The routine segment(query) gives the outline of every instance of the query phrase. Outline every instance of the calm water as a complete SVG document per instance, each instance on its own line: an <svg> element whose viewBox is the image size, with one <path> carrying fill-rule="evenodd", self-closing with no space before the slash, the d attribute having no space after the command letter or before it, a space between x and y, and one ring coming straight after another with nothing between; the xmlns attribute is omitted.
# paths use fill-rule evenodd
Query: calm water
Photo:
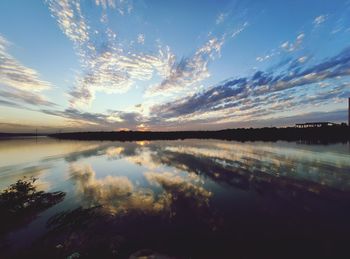
<svg viewBox="0 0 350 259"><path fill-rule="evenodd" d="M245 143L211 140L159 141L145 142L104 142L60 141L45 138L33 139L0 140L0 190L24 176L38 177L37 186L41 191L64 191L67 195L63 201L41 213L26 224L19 227L6 236L11 251L26 249L39 242L52 245L64 244L69 235L49 234L48 220L59 213L70 211L80 207L86 209L101 205L107 218L82 230L75 230L74 234L81 239L98 241L100 231L104 241L117 240L112 255L122 258L142 249L151 249L160 254L185 258L241 258L259 255L294 256L310 256L341 257L350 238L350 149L348 144L320 145L310 145L282 142L249 142ZM78 244L68 252L81 252L85 249Z"/></svg>

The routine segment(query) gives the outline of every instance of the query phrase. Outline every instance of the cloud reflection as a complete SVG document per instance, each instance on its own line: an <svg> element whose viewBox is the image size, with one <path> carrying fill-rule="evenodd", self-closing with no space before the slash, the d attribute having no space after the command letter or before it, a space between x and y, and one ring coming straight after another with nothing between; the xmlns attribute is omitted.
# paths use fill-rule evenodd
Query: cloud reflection
<svg viewBox="0 0 350 259"><path fill-rule="evenodd" d="M203 206L207 206L212 193L206 190L196 182L187 177L183 178L172 173L161 173L149 172L144 175L151 185L157 185L162 187L163 191L157 193L154 189L135 186L130 179L124 176L108 176L101 179L97 178L96 173L90 165L83 165L73 164L70 168L70 175L76 185L76 190L77 194L82 200L84 207L92 207L102 205L105 210L112 214L125 214L133 212L151 214L174 215L174 211L176 211L177 203L186 200L191 203L194 208L198 208Z"/></svg>
<svg viewBox="0 0 350 259"><path fill-rule="evenodd" d="M131 181L127 177L121 176L108 176L102 179L97 179L94 171L91 166L72 165L70 168L70 173L77 186L77 192L86 207L91 207L101 205L108 211L113 214L126 213L132 210L136 210L147 213L155 213L165 208L167 204L167 196L161 196L156 200L154 194L151 189L137 189Z"/></svg>

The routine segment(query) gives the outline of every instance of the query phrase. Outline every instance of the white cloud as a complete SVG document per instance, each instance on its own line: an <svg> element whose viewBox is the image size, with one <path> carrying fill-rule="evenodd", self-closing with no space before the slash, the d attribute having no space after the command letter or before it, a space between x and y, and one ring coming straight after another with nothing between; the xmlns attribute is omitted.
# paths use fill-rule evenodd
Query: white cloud
<svg viewBox="0 0 350 259"><path fill-rule="evenodd" d="M299 58L298 59L299 64L300 63L304 63L308 60L308 56L303 56Z"/></svg>
<svg viewBox="0 0 350 259"><path fill-rule="evenodd" d="M176 197L182 197L186 198L191 197L191 205L199 207L207 205L213 193L206 190L199 181L194 174L186 177L181 177L174 173L162 173L148 172L144 175L151 185L159 185L163 189L160 193L156 194L149 188L142 188L135 185L126 176L108 176L104 178L98 178L94 170L90 165L72 164L70 167L70 175L75 184L75 191L81 198L84 207L90 207L98 205L102 205L102 209L114 214L123 213L128 213L134 211L153 214L160 213L164 216L166 212L171 212L172 203L176 202ZM148 161L146 162L154 164L154 162ZM127 159L133 159L131 156Z"/></svg>
<svg viewBox="0 0 350 259"><path fill-rule="evenodd" d="M319 16L318 16L314 19L313 24L316 26L318 26L325 22L327 19L327 15L321 15Z"/></svg>
<svg viewBox="0 0 350 259"><path fill-rule="evenodd" d="M268 54L264 56L258 56L256 59L256 61L261 62L265 61L271 58L273 55Z"/></svg>
<svg viewBox="0 0 350 259"><path fill-rule="evenodd" d="M48 89L52 86L50 83L41 79L39 73L35 70L24 65L9 54L7 49L9 45L8 41L0 35L0 83L20 90L35 92L39 92L43 90Z"/></svg>
<svg viewBox="0 0 350 259"><path fill-rule="evenodd" d="M250 23L246 22L244 24L234 31L231 35L232 39L233 38L237 36L244 31L249 24Z"/></svg>
<svg viewBox="0 0 350 259"><path fill-rule="evenodd" d="M269 60L274 57L279 55L280 53L281 52L275 49L270 50L267 54L266 54L256 57L256 61L261 62L263 62Z"/></svg>
<svg viewBox="0 0 350 259"><path fill-rule="evenodd" d="M48 5L50 10L52 14L56 19L58 23L60 28L67 37L75 44L79 46L85 43L89 40L89 28L82 14L79 0L59 0L61 1L53 0L48 0Z"/></svg>
<svg viewBox="0 0 350 259"><path fill-rule="evenodd" d="M301 45L305 37L305 35L304 33L300 33L297 37L294 43L287 41L283 43L282 43L280 47L284 50L288 52L292 52L300 48Z"/></svg>
<svg viewBox="0 0 350 259"><path fill-rule="evenodd" d="M143 34L139 34L137 38L137 42L140 44L144 44L145 40L145 36Z"/></svg>
<svg viewBox="0 0 350 259"><path fill-rule="evenodd" d="M77 105L89 105L94 98L96 91L102 91L108 93L122 93L127 91L134 84L136 80L148 80L152 78L155 72L162 76L168 73L171 63L174 58L168 47L159 47L156 54L150 54L127 52L124 50L122 45L118 43L116 34L108 26L106 22L109 19L105 18L102 23L108 27L104 30L100 30L96 35L96 30L89 25L82 13L79 1L75 0L71 1L65 0L66 1L49 0L49 7L57 21L61 29L70 40L74 43L83 71L77 75L75 85L70 92L71 98L70 102L73 107ZM96 1L96 4L105 8L110 7L114 7L118 8L128 2L126 1ZM137 39L140 44L144 43L145 39L144 35L140 34ZM104 39L102 47L95 38ZM132 7L128 5L127 8L130 12Z"/></svg>
<svg viewBox="0 0 350 259"><path fill-rule="evenodd" d="M217 18L216 20L216 24L218 25L222 23L226 19L227 15L228 14L222 13L220 13Z"/></svg>
<svg viewBox="0 0 350 259"><path fill-rule="evenodd" d="M37 106L37 105L46 106L55 106L55 104L49 101L43 96L40 94L34 92L17 89L13 88L10 88L6 90L2 89L0 91L0 97L5 98L7 99L5 100L11 100L17 102L24 102L24 103Z"/></svg>
<svg viewBox="0 0 350 259"><path fill-rule="evenodd" d="M153 76L155 72L163 76L168 73L169 68L174 58L169 48L159 49L158 55L140 54L132 54L128 56L117 50L112 48L111 50L103 52L93 59L88 59L86 63L86 73L78 78L76 85L71 94L73 98L70 103L73 105L88 105L94 98L96 91L102 91L108 93L122 93L127 91L133 84L135 80L150 80Z"/></svg>
<svg viewBox="0 0 350 259"><path fill-rule="evenodd" d="M115 8L116 6L116 4L114 0L96 0L95 2L97 6L101 5L105 10L108 7Z"/></svg>
<svg viewBox="0 0 350 259"><path fill-rule="evenodd" d="M216 55L220 55L220 51L224 41L223 39L212 38L196 51L193 56L181 60L177 63L173 63L172 67L164 80L160 84L150 87L147 92L147 95L156 95L161 92L161 93L168 92L172 92L184 89L188 90L188 87L193 85L209 77L208 64L209 60L214 60Z"/></svg>
<svg viewBox="0 0 350 259"><path fill-rule="evenodd" d="M305 37L305 35L304 33L300 33L296 38L294 42L284 41L280 46L281 49L287 52L292 52L298 50L301 46ZM281 54L281 51L274 49L273 49L266 54L256 57L256 61L259 62L263 62L271 59L272 58ZM301 58L300 63L302 63L302 59Z"/></svg>
<svg viewBox="0 0 350 259"><path fill-rule="evenodd" d="M119 14L123 15L127 13L128 14L130 14L133 9L133 6L131 1L127 0L95 0L95 4L98 6L102 6L103 9L112 8L112 9L116 9L119 13Z"/></svg>
<svg viewBox="0 0 350 259"><path fill-rule="evenodd" d="M0 91L0 97L7 99L2 101L2 104L5 105L15 107L23 107L17 104L18 102L38 106L36 105L45 106L54 106L55 104L47 100L40 92L51 88L51 84L48 82L41 79L39 73L35 70L24 65L7 52L10 44L5 38L0 35L0 85L2 89Z"/></svg>

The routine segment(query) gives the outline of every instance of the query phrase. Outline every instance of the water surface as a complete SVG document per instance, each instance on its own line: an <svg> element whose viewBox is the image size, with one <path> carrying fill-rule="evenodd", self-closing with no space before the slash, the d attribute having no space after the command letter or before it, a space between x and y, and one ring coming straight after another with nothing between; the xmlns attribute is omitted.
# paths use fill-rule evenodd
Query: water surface
<svg viewBox="0 0 350 259"><path fill-rule="evenodd" d="M271 255L296 256L302 251L306 255L330 256L343 253L343 245L349 241L350 195L350 150L348 144L312 145L283 142L241 142L212 140L156 141L124 142L61 141L45 138L0 140L0 190L24 176L38 178L37 185L39 189L50 192L61 191L67 193L64 201L39 214L35 219L7 234L6 239L12 251L28 249L32 245L47 239L49 244L66 244L67 234L50 236L48 220L58 214L79 208L83 210L100 206L109 219L92 225L104 230L101 235L114 242L113 255L122 258L142 249L150 249L164 255L187 258L216 258L220 255L227 258L255 256L262 253ZM90 231L73 230L84 240L96 235L96 228L88 226ZM84 251L83 247L76 245L74 249Z"/></svg>

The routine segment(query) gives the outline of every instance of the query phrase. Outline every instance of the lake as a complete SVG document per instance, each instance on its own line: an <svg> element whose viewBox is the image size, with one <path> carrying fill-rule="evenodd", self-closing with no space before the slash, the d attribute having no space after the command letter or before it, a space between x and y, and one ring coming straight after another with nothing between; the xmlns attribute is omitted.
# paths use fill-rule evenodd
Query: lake
<svg viewBox="0 0 350 259"><path fill-rule="evenodd" d="M148 141L131 142L61 141L43 137L36 139L13 139L0 141L0 189L2 190L23 177L35 177L38 190L49 192L61 191L66 194L64 200L32 217L0 238L6 245L2 247L4 255L9 256L21 251L41 255L47 253L57 258L76 253L83 257L95 256L124 258L151 255L166 258L209 258L292 257L329 257L334 258L343 256L350 239L350 144L315 145L291 142L243 142L211 140Z"/></svg>

